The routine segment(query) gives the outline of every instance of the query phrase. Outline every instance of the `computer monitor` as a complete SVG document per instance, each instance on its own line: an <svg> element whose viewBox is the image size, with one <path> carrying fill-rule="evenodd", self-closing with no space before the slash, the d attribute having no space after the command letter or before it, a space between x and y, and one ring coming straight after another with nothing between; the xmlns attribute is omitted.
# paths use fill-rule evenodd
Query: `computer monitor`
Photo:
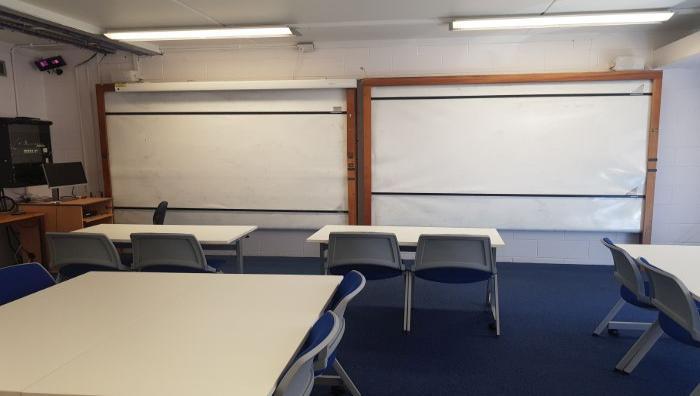
<svg viewBox="0 0 700 396"><path fill-rule="evenodd" d="M83 166L81 162L69 162L65 163L47 163L43 164L43 168L46 180L49 188L54 189L54 198L56 198L57 192L59 187L73 186L87 184L87 180Z"/></svg>

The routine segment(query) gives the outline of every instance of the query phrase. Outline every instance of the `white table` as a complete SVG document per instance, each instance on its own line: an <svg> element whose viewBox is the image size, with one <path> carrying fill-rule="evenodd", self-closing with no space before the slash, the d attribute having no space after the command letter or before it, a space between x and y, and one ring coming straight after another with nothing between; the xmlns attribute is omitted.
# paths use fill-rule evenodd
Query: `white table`
<svg viewBox="0 0 700 396"><path fill-rule="evenodd" d="M287 366L300 347L308 331L325 307L342 278L336 276L250 275L92 272L0 307L0 395L174 395L270 395Z"/></svg>
<svg viewBox="0 0 700 396"><path fill-rule="evenodd" d="M622 244L617 245L627 251L632 257L637 258L643 257L654 266L675 276L685 285L696 300L700 301L700 246L680 245ZM646 330L618 363L615 369L627 373L631 373L646 354L653 346L663 333L657 320Z"/></svg>
<svg viewBox="0 0 700 396"><path fill-rule="evenodd" d="M236 254L237 263L240 273L244 272L242 248L240 243L242 238L246 237L251 233L257 229L257 226L245 225L239 226L217 225L164 225L142 224L101 224L77 230L73 232L101 233L106 235L111 241L117 244L131 244L130 234L135 233L177 233L192 234L205 247L223 247L224 249L235 250Z"/></svg>
<svg viewBox="0 0 700 396"><path fill-rule="evenodd" d="M367 232L390 233L395 234L401 251L415 251L420 235L424 234L433 235L455 235L488 236L491 242L492 252L491 256L494 268L496 267L496 249L506 245L496 229L486 228L457 228L435 227L391 226L365 225L326 225L305 240L311 243L319 243L320 248L321 268L322 273L327 273L326 262L326 253L328 249L329 235L334 232ZM498 299L498 286L497 275L493 274L493 281L488 281L487 294L496 326L496 334L500 336L500 319ZM410 315L411 309L412 277L408 276L406 287L408 291L404 303L404 332L410 332Z"/></svg>
<svg viewBox="0 0 700 396"><path fill-rule="evenodd" d="M686 245L663 245L641 244L620 244L618 246L624 249L632 256L636 258L644 257L645 259L658 268L672 274L682 281L693 295L695 299L700 300L700 246Z"/></svg>

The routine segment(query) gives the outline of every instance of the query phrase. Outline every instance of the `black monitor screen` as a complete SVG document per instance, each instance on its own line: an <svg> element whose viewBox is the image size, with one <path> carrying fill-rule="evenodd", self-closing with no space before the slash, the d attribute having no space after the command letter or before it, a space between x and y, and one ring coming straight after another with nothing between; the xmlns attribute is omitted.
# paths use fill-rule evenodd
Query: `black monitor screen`
<svg viewBox="0 0 700 396"><path fill-rule="evenodd" d="M81 162L70 162L66 163L61 163L43 164L44 171L49 188L54 188L62 186L67 186L78 185L87 183L86 176Z"/></svg>

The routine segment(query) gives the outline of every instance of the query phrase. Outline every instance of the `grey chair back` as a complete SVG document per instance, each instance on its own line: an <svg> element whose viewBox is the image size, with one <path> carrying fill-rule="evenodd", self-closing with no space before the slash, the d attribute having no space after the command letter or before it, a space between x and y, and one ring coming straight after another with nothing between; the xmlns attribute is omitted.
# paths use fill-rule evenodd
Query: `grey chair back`
<svg viewBox="0 0 700 396"><path fill-rule="evenodd" d="M608 238L602 238L601 243L609 249L613 258L614 268L614 276L617 281L635 294L640 301L648 303L650 301L646 291L644 283L645 279L641 272L637 262L628 252L616 245Z"/></svg>
<svg viewBox="0 0 700 396"><path fill-rule="evenodd" d="M333 320L332 326L325 337L317 342L314 346L296 359L287 370L285 374L279 382L272 396L306 396L310 395L313 388L315 377L315 367L321 364L319 361L326 361L328 358L328 347L332 342L338 338L338 333L340 330L340 319L331 311L327 311L327 314L331 316Z"/></svg>
<svg viewBox="0 0 700 396"><path fill-rule="evenodd" d="M133 233L131 237L133 253L133 259L132 268L136 270L143 270L152 267L176 267L198 271L207 272L214 272L214 269L208 266L202 247L194 235L189 234L161 233Z"/></svg>
<svg viewBox="0 0 700 396"><path fill-rule="evenodd" d="M327 264L329 268L348 265L371 265L387 267L399 270L403 269L398 242L395 235L390 233L356 232L337 232L329 234L329 244Z"/></svg>
<svg viewBox="0 0 700 396"><path fill-rule="evenodd" d="M640 266L644 269L649 279L651 285L650 290L651 303L660 311L688 332L695 341L700 342L700 314L698 311L698 306L692 295L684 284L677 277L654 266L642 257L638 262Z"/></svg>
<svg viewBox="0 0 700 396"><path fill-rule="evenodd" d="M495 269L492 257L492 250L489 236L455 235L420 235L417 247L414 270L418 271L433 268L462 268L494 273Z"/></svg>
<svg viewBox="0 0 700 396"><path fill-rule="evenodd" d="M60 271L61 268L70 265L90 265L111 268L116 270L123 269L119 255L114 245L104 234L94 233L71 232L67 233L61 232L46 232L46 239L51 260L52 266Z"/></svg>
<svg viewBox="0 0 700 396"><path fill-rule="evenodd" d="M154 212L152 223L155 225L160 225L164 224L165 219L168 206L168 202L166 201L161 201L158 205Z"/></svg>

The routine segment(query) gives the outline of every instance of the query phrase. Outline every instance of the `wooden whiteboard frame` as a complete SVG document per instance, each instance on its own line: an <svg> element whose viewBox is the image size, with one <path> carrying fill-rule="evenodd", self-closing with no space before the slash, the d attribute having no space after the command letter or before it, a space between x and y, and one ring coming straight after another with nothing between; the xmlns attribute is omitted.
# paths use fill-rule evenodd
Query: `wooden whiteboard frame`
<svg viewBox="0 0 700 396"><path fill-rule="evenodd" d="M361 79L362 115L362 162L360 163L362 180L361 199L361 215L359 219L360 224L370 225L372 221L372 178L371 147L372 103L371 96L373 87L392 86L460 85L473 84L521 84L543 82L574 82L597 81L650 80L652 84L651 89L651 104L648 137L646 182L644 203L642 215L642 229L640 239L641 243L651 243L651 238L655 184L657 165L658 140L662 79L662 71L617 71L611 72L549 73L527 74L479 75L449 76L403 77L373 78Z"/></svg>
<svg viewBox="0 0 700 396"><path fill-rule="evenodd" d="M357 164L356 104L357 88L345 88L346 97L347 141L347 177L348 199L348 224L352 225L357 224L358 220L357 200L357 174L356 172ZM109 149L106 117L105 98L106 93L112 92L116 92L116 85L112 83L110 84L96 84L96 100L101 156L102 171L104 183L104 194L108 197L112 197L112 185L110 167L110 156Z"/></svg>

